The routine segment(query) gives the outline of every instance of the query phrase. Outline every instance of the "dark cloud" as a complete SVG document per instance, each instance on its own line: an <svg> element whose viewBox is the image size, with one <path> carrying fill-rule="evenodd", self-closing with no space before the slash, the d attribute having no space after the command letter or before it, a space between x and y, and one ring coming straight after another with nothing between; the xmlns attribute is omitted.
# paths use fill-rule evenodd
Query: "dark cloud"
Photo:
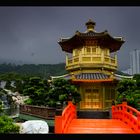
<svg viewBox="0 0 140 140"><path fill-rule="evenodd" d="M118 52L118 57L119 69L125 69L129 67L129 52L135 49L140 49L139 43L140 39L139 33L140 31L140 20L139 16L140 12L140 7L0 7L0 59L9 59L18 62L27 63L44 64L53 63L51 64L63 62L65 61L65 54L57 42L61 37L70 37L74 34L76 30L83 32L86 30L85 23L91 17L96 23L96 31L99 32L106 30L113 36L122 36L126 41Z"/></svg>

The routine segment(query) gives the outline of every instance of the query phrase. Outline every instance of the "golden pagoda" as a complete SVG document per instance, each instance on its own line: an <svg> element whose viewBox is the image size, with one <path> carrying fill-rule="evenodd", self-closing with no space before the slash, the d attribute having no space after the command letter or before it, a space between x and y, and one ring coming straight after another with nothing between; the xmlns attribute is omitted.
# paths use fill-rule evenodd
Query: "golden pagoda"
<svg viewBox="0 0 140 140"><path fill-rule="evenodd" d="M118 81L115 76L114 73L117 69L117 55L116 53L120 48L124 42L124 40L120 37L113 37L109 34L107 30L106 30L102 32L97 32L95 31L95 27L96 23L90 19L89 20L86 24L85 24L87 28L86 32L82 33L78 31L71 37L69 38L61 38L59 42L58 42L62 49L62 50L66 52L66 69L69 73L71 81L78 86L79 93L81 94L81 101L78 106L79 111L80 110L107 110L111 107L112 101L113 100L115 100L116 86L116 85Z"/></svg>

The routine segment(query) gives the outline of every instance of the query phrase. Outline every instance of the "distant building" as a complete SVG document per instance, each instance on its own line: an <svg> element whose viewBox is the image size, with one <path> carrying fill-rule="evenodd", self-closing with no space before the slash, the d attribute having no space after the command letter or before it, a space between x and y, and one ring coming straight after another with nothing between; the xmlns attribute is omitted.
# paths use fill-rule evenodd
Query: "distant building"
<svg viewBox="0 0 140 140"><path fill-rule="evenodd" d="M131 51L130 54L130 68L132 71L133 76L135 74L136 74L140 73L140 50L134 49L136 50Z"/></svg>

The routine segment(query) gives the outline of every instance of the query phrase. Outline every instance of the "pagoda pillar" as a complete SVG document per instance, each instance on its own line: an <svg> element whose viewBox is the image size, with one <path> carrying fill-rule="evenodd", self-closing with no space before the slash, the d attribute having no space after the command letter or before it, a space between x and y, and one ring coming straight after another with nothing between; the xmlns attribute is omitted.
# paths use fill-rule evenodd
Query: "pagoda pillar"
<svg viewBox="0 0 140 140"><path fill-rule="evenodd" d="M115 64L117 67L117 54L115 52Z"/></svg>
<svg viewBox="0 0 140 140"><path fill-rule="evenodd" d="M101 50L101 62L104 63L104 52L105 51Z"/></svg>
<svg viewBox="0 0 140 140"><path fill-rule="evenodd" d="M68 66L68 54L66 54L66 66Z"/></svg>

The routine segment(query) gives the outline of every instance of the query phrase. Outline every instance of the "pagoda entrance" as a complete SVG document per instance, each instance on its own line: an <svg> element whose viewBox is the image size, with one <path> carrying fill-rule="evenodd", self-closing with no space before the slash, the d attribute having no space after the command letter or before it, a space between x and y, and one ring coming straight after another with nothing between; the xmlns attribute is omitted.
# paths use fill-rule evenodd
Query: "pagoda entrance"
<svg viewBox="0 0 140 140"><path fill-rule="evenodd" d="M92 110L90 109L95 110L102 109L102 101L103 103L102 98L102 91L100 86L99 85L97 86L89 85L91 86L87 85L84 85L86 86L83 86L81 94L82 99L80 103L80 109Z"/></svg>

